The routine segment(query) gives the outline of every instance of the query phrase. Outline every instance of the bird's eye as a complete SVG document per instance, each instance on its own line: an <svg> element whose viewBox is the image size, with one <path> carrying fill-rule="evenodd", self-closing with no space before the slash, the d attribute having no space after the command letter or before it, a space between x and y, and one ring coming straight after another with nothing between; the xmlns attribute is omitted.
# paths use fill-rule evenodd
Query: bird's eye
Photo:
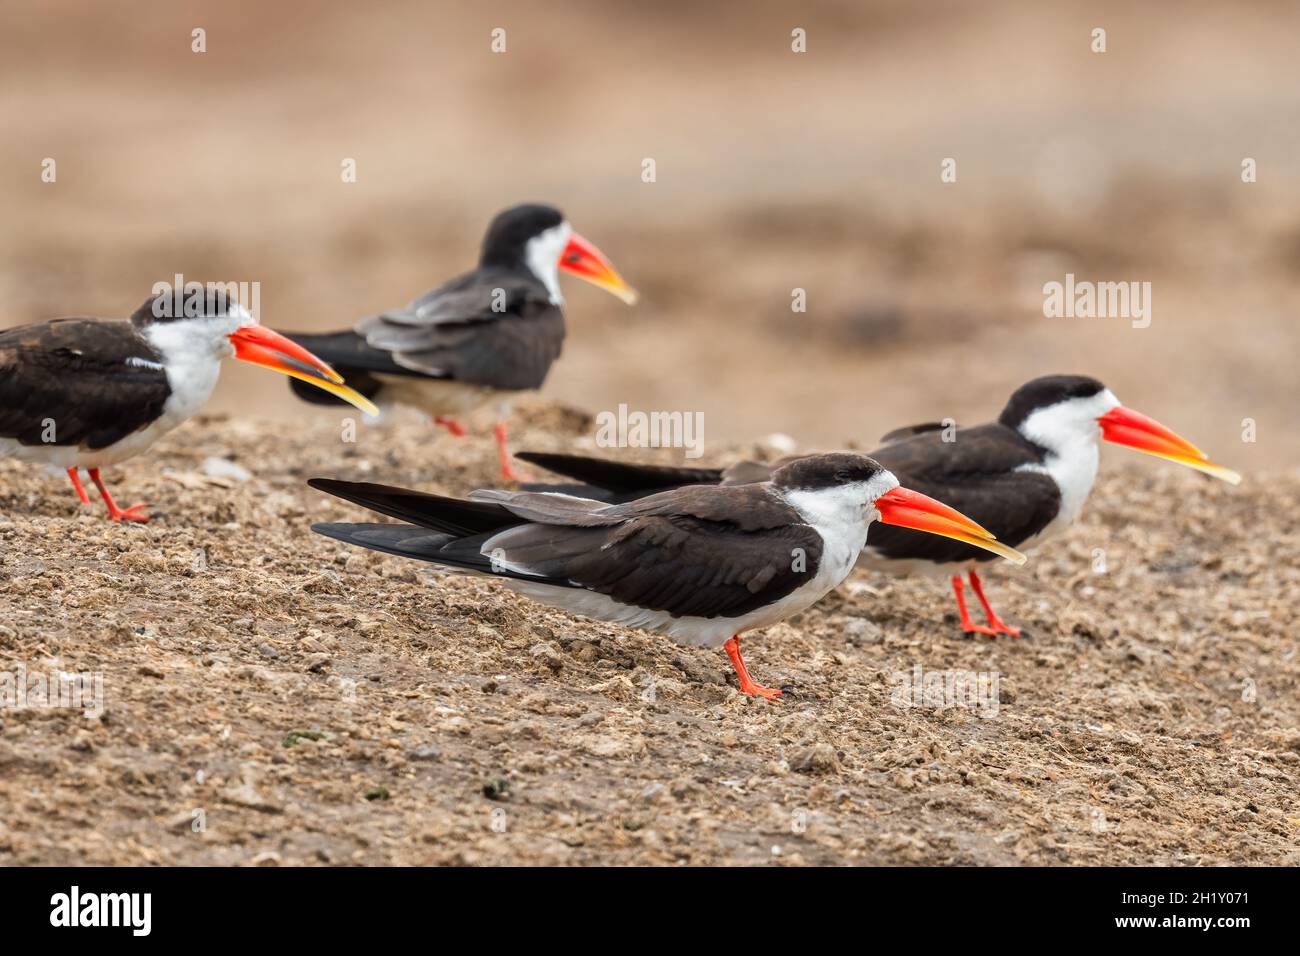
<svg viewBox="0 0 1300 956"><path fill-rule="evenodd" d="M581 256L575 253L573 253L566 257L567 262L571 264L576 264L581 261Z"/></svg>

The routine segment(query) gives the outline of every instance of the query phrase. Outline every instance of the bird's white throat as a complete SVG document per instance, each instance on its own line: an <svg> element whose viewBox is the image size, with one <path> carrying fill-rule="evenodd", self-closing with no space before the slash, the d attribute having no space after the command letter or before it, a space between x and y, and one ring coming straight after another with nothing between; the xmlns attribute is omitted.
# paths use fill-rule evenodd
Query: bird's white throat
<svg viewBox="0 0 1300 956"><path fill-rule="evenodd" d="M867 481L847 483L826 488L810 489L782 489L780 493L790 505L796 509L808 524L817 527L840 524L863 524L878 517L874 504L880 496L899 486L899 480L891 473L883 470Z"/></svg>
<svg viewBox="0 0 1300 956"><path fill-rule="evenodd" d="M564 300L560 288L558 273L559 260L568 243L572 230L569 222L565 221L529 239L525 251L525 262L531 272L546 287L551 303L557 305L562 305Z"/></svg>
<svg viewBox="0 0 1300 956"><path fill-rule="evenodd" d="M166 409L168 417L186 418L193 414L210 398L218 379L222 360L235 354L229 336L237 329L255 322L251 314L235 303L224 316L204 316L151 323L142 330L143 337L161 356L171 392Z"/></svg>
<svg viewBox="0 0 1300 956"><path fill-rule="evenodd" d="M1019 426L1020 433L1028 440L1047 451L1042 465L1022 466L1027 470L1039 471L1048 474L1058 485L1062 499L1060 513L1052 525L1057 526L1070 523L1079 515L1095 480L1099 462L1101 429L1097 419L1121 403L1108 388L1092 396L1069 399L1034 411Z"/></svg>

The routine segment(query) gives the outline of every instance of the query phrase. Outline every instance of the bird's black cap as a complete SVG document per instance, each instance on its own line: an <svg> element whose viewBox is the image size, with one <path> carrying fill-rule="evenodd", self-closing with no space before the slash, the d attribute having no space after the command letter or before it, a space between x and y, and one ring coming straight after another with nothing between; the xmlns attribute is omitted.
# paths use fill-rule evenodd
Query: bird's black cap
<svg viewBox="0 0 1300 956"><path fill-rule="evenodd" d="M226 316L233 305L237 304L237 299L231 295L218 283L187 283L184 287L152 295L143 302L129 318L138 329L154 324L193 318L216 318Z"/></svg>
<svg viewBox="0 0 1300 956"><path fill-rule="evenodd" d="M771 480L779 487L790 490L813 490L826 489L852 483L869 481L885 470L877 461L865 456L848 453L833 453L800 458L782 466L772 473Z"/></svg>
<svg viewBox="0 0 1300 956"><path fill-rule="evenodd" d="M1102 382L1090 377L1074 375L1053 375L1037 378L1023 385L1014 392L998 418L1002 425L1016 429L1034 412L1070 399L1091 397L1106 389Z"/></svg>
<svg viewBox="0 0 1300 956"><path fill-rule="evenodd" d="M497 214L490 224L483 240L480 265L509 268L516 267L523 263L526 246L529 240L564 221L563 214L556 208L542 204L521 204L504 210Z"/></svg>

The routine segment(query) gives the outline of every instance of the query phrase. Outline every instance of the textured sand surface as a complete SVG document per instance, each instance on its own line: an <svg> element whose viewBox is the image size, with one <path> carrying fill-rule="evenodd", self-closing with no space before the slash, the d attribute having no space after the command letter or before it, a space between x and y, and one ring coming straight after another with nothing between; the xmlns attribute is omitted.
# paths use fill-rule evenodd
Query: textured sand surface
<svg viewBox="0 0 1300 956"><path fill-rule="evenodd" d="M1112 449L1082 522L1025 566L987 575L995 605L1027 631L1021 639L962 638L943 582L874 580L859 574L813 609L744 643L757 679L796 688L777 704L741 697L724 655L543 609L489 582L442 576L427 566L345 547L309 533L312 520L366 520L360 511L306 489L309 475L354 476L458 493L495 480L492 449L485 434L458 441L401 414L346 445L328 413L296 431L217 417L191 424L108 476L123 503L147 498L163 514L148 526L119 527L78 506L64 478L0 462L0 668L102 672L106 706L101 718L50 708L0 711L0 863L344 864L349 863L656 863L1295 864L1300 861L1300 679L1295 640L1300 473L1249 474L1238 489ZM917 668L998 673L996 714L958 706L898 706L896 678ZM518 447L567 448L591 431L582 414L534 403L520 424ZM202 465L209 456L234 457L253 477L212 483ZM714 461L756 450L710 448Z"/></svg>

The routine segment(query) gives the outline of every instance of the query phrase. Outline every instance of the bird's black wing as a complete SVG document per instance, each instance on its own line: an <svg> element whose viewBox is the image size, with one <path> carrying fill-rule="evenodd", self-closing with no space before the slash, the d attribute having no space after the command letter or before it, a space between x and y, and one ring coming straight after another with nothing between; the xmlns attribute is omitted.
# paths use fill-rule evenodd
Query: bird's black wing
<svg viewBox="0 0 1300 956"><path fill-rule="evenodd" d="M629 501L665 490L694 485L740 485L765 482L770 479L773 471L782 465L795 460L800 456L785 457L772 464L743 460L724 469L664 466L617 462L606 459L585 456L530 452L519 452L515 457L579 481L579 485L547 485L539 483L526 486L525 490L585 495L607 501Z"/></svg>
<svg viewBox="0 0 1300 956"><path fill-rule="evenodd" d="M788 506L757 485L732 488L697 486L662 493L617 506L565 496L519 492L478 492L469 503L390 488L314 479L312 486L433 530L445 540L413 532L375 531L376 526L318 525L316 531L348 542L481 573L599 592L624 604L681 616L736 616L757 609L792 592L817 574L822 552L822 538Z"/></svg>
<svg viewBox="0 0 1300 956"><path fill-rule="evenodd" d="M550 301L546 288L534 279L503 270L478 269L416 299L405 308L387 311L359 321L355 330L369 348L388 353L396 366L417 374L508 390L540 388L552 363L559 357L565 333L562 311Z"/></svg>
<svg viewBox="0 0 1300 956"><path fill-rule="evenodd" d="M719 484L724 474L721 469L662 466L620 462L600 458L574 455L531 452L518 452L514 457L597 488L617 493L643 496L662 490L693 484ZM542 485L536 490L547 490Z"/></svg>
<svg viewBox="0 0 1300 956"><path fill-rule="evenodd" d="M287 337L322 359L339 371L345 369L399 376L420 376L424 374L398 365L391 352L371 347L361 335L352 330L327 333L281 332ZM345 375L349 385L353 385L353 375Z"/></svg>
<svg viewBox="0 0 1300 956"><path fill-rule="evenodd" d="M368 399L375 400L384 386L379 374L417 377L421 374L395 364L391 353L368 346L363 338L351 329L339 332L318 334L291 332L281 333L327 363L344 378L349 386ZM311 404L347 406L347 401L297 378L289 377L288 381L290 388L298 398Z"/></svg>
<svg viewBox="0 0 1300 956"><path fill-rule="evenodd" d="M895 429L887 433L880 438L881 446L897 442L923 434L942 430L946 425L942 422L928 422Z"/></svg>
<svg viewBox="0 0 1300 956"><path fill-rule="evenodd" d="M1045 528L1060 510L1060 492L1054 480L1040 471L1022 469L1043 464L1039 450L1013 430L995 423L956 431L951 442L944 441L942 430L930 430L886 444L870 453L908 489L919 491L955 508L992 532L1001 542L1016 547ZM874 523L868 533L868 549L889 558L914 558L941 563L993 559L995 555L950 539L900 527Z"/></svg>
<svg viewBox="0 0 1300 956"><path fill-rule="evenodd" d="M0 437L13 439L24 445L48 444L99 449L113 444L158 419L171 392L161 357L127 322L103 321L87 318L65 318L13 328L0 333Z"/></svg>

